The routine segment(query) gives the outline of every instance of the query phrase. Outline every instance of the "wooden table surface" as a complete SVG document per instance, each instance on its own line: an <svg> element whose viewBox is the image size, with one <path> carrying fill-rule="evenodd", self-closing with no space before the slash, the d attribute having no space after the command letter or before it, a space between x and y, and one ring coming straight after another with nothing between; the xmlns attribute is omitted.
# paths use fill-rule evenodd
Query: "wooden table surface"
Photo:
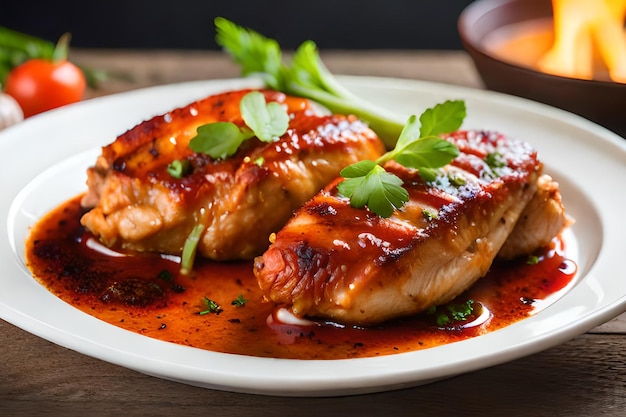
<svg viewBox="0 0 626 417"><path fill-rule="evenodd" d="M32 335L0 319L0 416L97 416L101 415L182 416L186 415L219 416L397 415L401 414L435 416L626 416L626 313L616 318L557 347L511 362L418 387L374 394L324 398L298 398L242 394L204 389L151 377L74 352ZM123 75L102 83L99 89L88 93L88 98L144 87L193 80L238 77L238 69L223 53L198 51L102 51L74 50L71 58L77 63ZM326 51L321 55L328 67L336 74L371 75L418 79L481 88L480 80L468 56L462 51L364 51L360 52ZM625 278L620 270L615 277Z"/></svg>

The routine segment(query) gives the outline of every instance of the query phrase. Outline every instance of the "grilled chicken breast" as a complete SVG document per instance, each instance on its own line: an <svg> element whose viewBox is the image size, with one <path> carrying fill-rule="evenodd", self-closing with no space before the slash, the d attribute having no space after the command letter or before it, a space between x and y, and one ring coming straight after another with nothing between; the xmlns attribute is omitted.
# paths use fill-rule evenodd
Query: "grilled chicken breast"
<svg viewBox="0 0 626 417"><path fill-rule="evenodd" d="M368 325L420 312L432 306L449 302L485 274L536 192L542 172L542 165L535 152L528 144L509 139L499 134L486 132L459 131L446 138L458 146L461 153L434 183L424 183L415 170L405 168L391 161L384 168L402 178L411 200L389 218L382 218L365 209L352 208L348 200L338 195L336 185L342 179L337 179L303 206L276 236L269 249L255 260L254 272L267 299L292 311L296 316L328 319L342 323ZM510 246L519 253L521 244L513 242ZM556 228L549 231L548 236L556 232Z"/></svg>
<svg viewBox="0 0 626 417"><path fill-rule="evenodd" d="M498 257L504 259L511 259L530 254L546 246L565 228L574 223L574 219L566 213L562 201L558 183L545 173L537 180L537 190L533 197L522 213L513 230L498 253Z"/></svg>
<svg viewBox="0 0 626 417"><path fill-rule="evenodd" d="M88 191L81 202L89 211L80 219L83 225L108 246L133 250L179 254L192 229L200 223L204 228L197 250L199 255L216 260L249 259L263 252L269 244L268 235L282 226L299 206L309 199L337 175L342 168L361 159L377 158L385 150L377 135L362 122L351 116L316 114L309 101L270 91L263 91L267 101L276 101L286 106L291 119L288 131L276 142L264 143L254 138L245 142L233 156L223 160L216 160L207 155L193 153L187 145L200 125L220 121L232 122L240 126L244 124L239 110L240 100L249 90L217 94L141 123L104 147L94 166L87 170ZM187 161L192 168L190 174L176 179L168 173L167 166L175 160Z"/></svg>

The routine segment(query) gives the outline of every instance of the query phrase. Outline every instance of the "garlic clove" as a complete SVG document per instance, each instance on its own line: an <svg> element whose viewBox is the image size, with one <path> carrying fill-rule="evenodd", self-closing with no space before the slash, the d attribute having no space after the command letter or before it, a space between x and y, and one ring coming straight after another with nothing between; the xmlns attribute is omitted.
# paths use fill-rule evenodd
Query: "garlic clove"
<svg viewBox="0 0 626 417"><path fill-rule="evenodd" d="M24 116L23 112L21 108L17 102L13 97L9 95L4 93L0 93L0 131L8 127L18 123L24 120Z"/></svg>

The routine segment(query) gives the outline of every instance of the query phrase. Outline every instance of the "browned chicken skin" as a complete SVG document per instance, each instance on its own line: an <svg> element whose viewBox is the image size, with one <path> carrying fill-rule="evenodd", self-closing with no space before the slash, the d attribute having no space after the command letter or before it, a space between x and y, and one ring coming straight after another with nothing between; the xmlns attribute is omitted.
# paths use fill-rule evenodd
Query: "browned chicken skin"
<svg viewBox="0 0 626 417"><path fill-rule="evenodd" d="M511 140L497 134L484 132L457 132L449 137L462 151L435 184L425 184L415 170L410 170L390 162L384 167L401 178L410 195L410 202L386 220L366 210L352 208L346 199L337 195L337 180L304 205L280 232L264 255L256 258L254 268L259 284L268 299L279 305L289 307L296 316L329 319L336 322L369 325L419 312L450 301L465 290L486 273L529 202L535 194L543 166L529 145ZM489 159L494 157L503 164L488 164ZM518 250L522 245L512 242L511 249Z"/></svg>
<svg viewBox="0 0 626 417"><path fill-rule="evenodd" d="M244 143L237 153L224 161L190 151L188 144L200 125L217 121L229 121L242 126L239 103L248 90L220 93L139 124L103 148L95 165L88 170L88 191L82 202L88 209L81 222L107 246L179 255L190 232L198 223L204 227L198 248L199 255L217 260L250 259L267 249L269 234L281 229L268 251L255 259L254 272L267 298L281 306L288 306L297 316L321 317L340 322L368 325L415 313L453 299L486 273L495 257L511 258L529 253L546 244L570 222L564 212L557 184L543 172L534 150L528 145L488 132L457 132L449 136L462 152L433 185L422 182L417 172L390 162L385 168L402 178L411 200L388 219L351 207L346 199L337 195L338 172L345 166L363 159L375 159L384 152L382 142L365 124L352 116L317 115L307 100L263 90L267 100L283 103L291 116L289 131L276 142L268 144L253 139ZM166 171L173 160L188 160L193 168L191 174L177 180ZM496 165L486 162L495 155Z"/></svg>
<svg viewBox="0 0 626 417"><path fill-rule="evenodd" d="M206 227L197 249L201 256L218 260L249 259L263 252L268 246L268 235L282 226L296 209L335 177L343 167L359 160L376 158L385 150L376 135L362 122L353 117L334 115L316 115L308 100L264 90L266 100L279 102L286 106L291 117L289 129L278 141L267 144L254 138L245 142L233 157L217 161L206 155L193 153L187 145L200 125L218 121L228 121L243 126L239 108L240 100L249 90L217 94L141 123L104 148L95 165L88 170L88 192L83 199L83 206L91 208L82 218L82 223L107 246L136 250L180 254L187 237L197 223ZM193 167L193 173L180 179L173 178L166 169L170 162L187 159Z"/></svg>

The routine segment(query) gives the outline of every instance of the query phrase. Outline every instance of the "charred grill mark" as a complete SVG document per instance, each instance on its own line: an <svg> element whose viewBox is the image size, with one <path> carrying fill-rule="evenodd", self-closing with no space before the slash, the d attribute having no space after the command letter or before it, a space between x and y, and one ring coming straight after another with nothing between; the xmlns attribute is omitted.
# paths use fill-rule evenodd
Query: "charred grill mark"
<svg viewBox="0 0 626 417"><path fill-rule="evenodd" d="M323 202L318 204L312 204L306 207L306 210L312 215L321 217L336 216L338 211L331 205L326 202Z"/></svg>
<svg viewBox="0 0 626 417"><path fill-rule="evenodd" d="M388 263L393 263L402 257L405 253L411 249L409 246L404 246L390 250L384 250L384 256L380 255L377 259L376 265L382 265Z"/></svg>
<svg viewBox="0 0 626 417"><path fill-rule="evenodd" d="M120 158L119 158L115 160L112 165L112 168L114 171L123 172L126 170L126 162L124 159Z"/></svg>
<svg viewBox="0 0 626 417"><path fill-rule="evenodd" d="M154 158L158 158L160 154L159 155L159 151L156 149L157 139L158 138L153 138L152 140L152 144L150 149L149 152Z"/></svg>
<svg viewBox="0 0 626 417"><path fill-rule="evenodd" d="M308 245L306 241L303 241L298 244L295 250L297 257L297 261L298 267L300 271L309 271L319 263L316 260L316 254L314 250Z"/></svg>

